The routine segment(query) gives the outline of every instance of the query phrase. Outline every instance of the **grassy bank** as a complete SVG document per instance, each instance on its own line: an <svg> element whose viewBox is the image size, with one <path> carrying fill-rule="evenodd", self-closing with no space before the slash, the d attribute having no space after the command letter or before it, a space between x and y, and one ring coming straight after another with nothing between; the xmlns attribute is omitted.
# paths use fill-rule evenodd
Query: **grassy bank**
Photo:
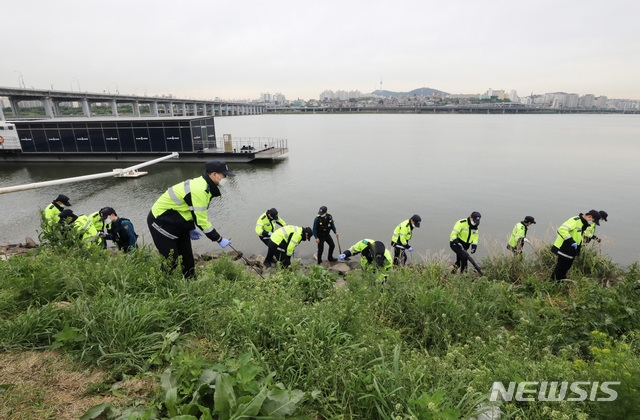
<svg viewBox="0 0 640 420"><path fill-rule="evenodd" d="M46 247L0 262L0 351L49 350L72 357L82 369L101 369L109 374L87 392L104 396L115 395L119 384L134 377L152 381L157 386L145 395L100 404L87 414L87 418L130 415L136 418L191 416L182 418L246 418L269 415L273 417L389 419L450 419L478 416L477 409L487 402L493 382L528 381L619 381L615 402L598 402L601 391L584 401L509 401L499 405L504 418L541 419L632 418L640 413L639 292L640 269L636 263L624 271L589 247L571 271L572 280L558 285L547 280L556 261L546 245L525 258L495 255L482 261L484 276L451 274L449 264L434 261L394 271L382 286L371 272L350 272L343 287L333 288L336 277L321 267L295 265L264 280L246 271L245 266L223 258L201 267L197 281L184 281L178 273L165 274L160 257L146 248L131 255L113 255L103 250ZM11 385L0 380L0 399L18 405ZM0 403L0 417L12 407Z"/></svg>

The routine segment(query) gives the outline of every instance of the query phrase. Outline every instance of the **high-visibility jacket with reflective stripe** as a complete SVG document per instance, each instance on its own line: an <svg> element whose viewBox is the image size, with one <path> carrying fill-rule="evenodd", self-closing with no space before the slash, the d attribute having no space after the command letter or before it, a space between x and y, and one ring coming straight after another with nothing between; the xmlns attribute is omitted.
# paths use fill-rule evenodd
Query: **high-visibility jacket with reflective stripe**
<svg viewBox="0 0 640 420"><path fill-rule="evenodd" d="M44 216L46 220L47 220L49 224L53 225L59 222L60 218L59 220L58 214L65 208L53 203L52 203L46 207L44 211Z"/></svg>
<svg viewBox="0 0 640 420"><path fill-rule="evenodd" d="M158 199L151 208L152 215L157 218L169 210L176 210L185 221L192 221L206 234L213 232L214 228L208 219L208 215L207 211L212 197L220 195L219 189L205 174L203 176L184 181L171 187L162 195ZM190 198L191 205L187 204Z"/></svg>
<svg viewBox="0 0 640 420"><path fill-rule="evenodd" d="M574 242L580 246L582 242L582 232L584 223L580 215L575 217L571 218L562 224L557 230L558 236L553 244L556 248L560 249L565 241L569 241L570 244Z"/></svg>
<svg viewBox="0 0 640 420"><path fill-rule="evenodd" d="M455 239L459 239L463 242L470 244L476 244L477 246L479 236L478 229L470 225L468 217L467 219L462 219L456 222L450 235L450 241L454 241Z"/></svg>
<svg viewBox="0 0 640 420"><path fill-rule="evenodd" d="M527 232L527 228L522 222L518 222L515 226L512 232L511 236L509 240L509 244L512 248L516 248L523 245L522 242L525 237Z"/></svg>
<svg viewBox="0 0 640 420"><path fill-rule="evenodd" d="M295 249L298 246L302 239L303 232L303 228L296 226L288 225L278 229L270 236L270 240L283 250L285 250L288 256L292 256Z"/></svg>
<svg viewBox="0 0 640 420"><path fill-rule="evenodd" d="M265 211L258 219L256 225L255 231L257 235L262 236L267 236L269 232L274 232L275 228L274 223L276 223L282 226L287 226L286 222L279 216L277 220L273 219L270 219Z"/></svg>
<svg viewBox="0 0 640 420"><path fill-rule="evenodd" d="M587 238L590 239L594 237L595 235L596 227L595 223L593 223L586 228L583 233L583 238Z"/></svg>
<svg viewBox="0 0 640 420"><path fill-rule="evenodd" d="M370 267L379 269L385 273L390 270L393 266L393 260L390 251L385 248L384 257L386 258L382 267L377 266L376 262L369 263L368 259L362 254L360 261L362 267L365 268ZM371 246L376 242L371 239L364 239L353 245L349 250L353 256L362 252Z"/></svg>
<svg viewBox="0 0 640 420"><path fill-rule="evenodd" d="M97 231L98 232L103 232L105 227L105 223L104 221L100 221L101 217L100 213L101 212L97 211L92 213L88 216L91 220L93 225Z"/></svg>
<svg viewBox="0 0 640 420"><path fill-rule="evenodd" d="M82 239L87 245L93 242L97 242L98 238L98 233L89 217L81 213L74 222L73 225L76 230L82 234Z"/></svg>
<svg viewBox="0 0 640 420"><path fill-rule="evenodd" d="M392 243L394 244L407 245L412 236L412 232L411 219L407 219L398 225L394 230L392 238Z"/></svg>

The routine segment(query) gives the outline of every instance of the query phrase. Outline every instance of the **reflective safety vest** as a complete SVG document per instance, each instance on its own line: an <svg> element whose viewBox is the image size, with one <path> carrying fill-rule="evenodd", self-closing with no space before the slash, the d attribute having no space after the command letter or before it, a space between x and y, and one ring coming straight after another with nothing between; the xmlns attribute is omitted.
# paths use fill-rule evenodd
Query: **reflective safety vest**
<svg viewBox="0 0 640 420"><path fill-rule="evenodd" d="M364 239L352 246L349 250L352 255L362 253L360 261L362 268L374 268L380 270L385 273L393 267L393 260L390 251L385 248L384 255L384 262L382 266L378 266L375 262L375 257L373 248L375 241L371 239ZM384 274L385 278L386 274Z"/></svg>
<svg viewBox="0 0 640 420"><path fill-rule="evenodd" d="M560 226L557 231L558 235L553 245L552 250L553 252L566 258L573 259L578 253L583 240L582 234L586 224L580 215L569 219ZM578 249L573 249L572 244L577 242L578 246Z"/></svg>
<svg viewBox="0 0 640 420"><path fill-rule="evenodd" d="M511 236L509 240L509 245L515 249L519 248L523 246L523 241L526 236L527 232L527 227L522 222L518 222L515 226L512 232Z"/></svg>
<svg viewBox="0 0 640 420"><path fill-rule="evenodd" d="M583 238L585 239L585 243L590 241L595 235L596 227L596 225L597 224L593 223L586 228L583 233Z"/></svg>
<svg viewBox="0 0 640 420"><path fill-rule="evenodd" d="M270 219L265 211L258 219L256 225L255 231L257 235L261 237L268 236L268 232L274 232L275 228L274 223L276 223L282 226L287 226L286 222L279 216L277 220L273 219Z"/></svg>
<svg viewBox="0 0 640 420"><path fill-rule="evenodd" d="M277 245L279 250L286 253L287 256L292 256L295 249L302 240L303 228L297 226L287 225L276 230L270 237L271 242Z"/></svg>
<svg viewBox="0 0 640 420"><path fill-rule="evenodd" d="M213 232L214 228L208 219L207 211L210 204L211 199L221 195L217 186L205 174L203 176L184 181L171 187L162 195L158 199L152 207L151 212L154 217L158 218L164 213L169 210L174 210L187 222L192 221L206 234Z"/></svg>
<svg viewBox="0 0 640 420"><path fill-rule="evenodd" d="M411 225L411 219L407 219L398 225L394 230L392 238L392 245L398 244L401 245L407 245L412 236L412 232L413 228Z"/></svg>
<svg viewBox="0 0 640 420"><path fill-rule="evenodd" d="M99 211L97 211L92 213L88 216L91 220L94 227L95 227L98 232L103 232L105 227L105 223L104 221L100 221L101 216Z"/></svg>
<svg viewBox="0 0 640 420"><path fill-rule="evenodd" d="M459 239L463 242L469 244L476 244L477 246L479 236L477 226L471 226L468 218L462 219L456 222L450 235L450 241L454 241L455 239Z"/></svg>
<svg viewBox="0 0 640 420"><path fill-rule="evenodd" d="M94 226L93 227L92 220L87 216L83 214L77 217L77 218L73 223L74 228L82 235L82 240L86 245L90 245L92 243L96 243L98 238L98 233Z"/></svg>
<svg viewBox="0 0 640 420"><path fill-rule="evenodd" d="M44 216L50 225L54 225L58 223L60 219L59 220L58 214L65 208L58 205L54 202L53 202L45 208L44 212Z"/></svg>

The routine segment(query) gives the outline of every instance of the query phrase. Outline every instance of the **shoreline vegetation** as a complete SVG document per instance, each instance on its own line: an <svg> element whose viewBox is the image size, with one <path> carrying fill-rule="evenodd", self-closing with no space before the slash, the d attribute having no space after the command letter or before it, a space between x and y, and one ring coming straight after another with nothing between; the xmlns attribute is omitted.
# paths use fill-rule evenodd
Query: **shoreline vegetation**
<svg viewBox="0 0 640 420"><path fill-rule="evenodd" d="M37 418L130 419L170 418L193 419L272 418L327 419L507 419L624 419L638 418L640 411L640 267L637 262L623 269L593 247L585 247L570 273L570 280L555 282L548 280L556 260L547 243L535 244L535 251L525 256L491 255L480 261L484 277L471 270L453 275L448 256L432 257L392 271L383 285L374 272L313 264L305 266L295 259L290 269L262 270L260 258L242 258L231 253L201 257L196 281L183 280L180 271L166 272L163 258L149 246L124 255L58 238L0 262L0 418L25 419ZM597 401L609 395L583 384L590 397L583 401L542 401L534 391L535 401L489 401L493 382L512 382L618 382L615 402Z"/></svg>

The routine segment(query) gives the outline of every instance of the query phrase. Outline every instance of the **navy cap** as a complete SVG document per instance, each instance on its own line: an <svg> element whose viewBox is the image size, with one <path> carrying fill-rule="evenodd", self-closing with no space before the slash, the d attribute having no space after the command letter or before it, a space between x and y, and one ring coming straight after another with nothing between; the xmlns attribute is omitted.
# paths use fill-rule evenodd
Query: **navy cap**
<svg viewBox="0 0 640 420"><path fill-rule="evenodd" d="M53 201L57 202L61 202L66 206L71 206L71 204L69 200L69 197L63 194L61 194Z"/></svg>
<svg viewBox="0 0 640 420"><path fill-rule="evenodd" d="M421 217L419 215L415 214L411 217L411 220L413 220L415 227L419 228L420 226L421 221Z"/></svg>
<svg viewBox="0 0 640 420"><path fill-rule="evenodd" d="M64 209L58 214L58 218L59 216L61 222L62 222L66 221L64 220L70 217L75 221L76 218L77 220L77 217L73 212L71 209Z"/></svg>
<svg viewBox="0 0 640 420"><path fill-rule="evenodd" d="M303 229L302 238L303 242L305 240L310 240L311 237L313 237L313 231L311 227L306 227L304 228Z"/></svg>
<svg viewBox="0 0 640 420"><path fill-rule="evenodd" d="M592 216L594 221L596 225L599 225L599 221L601 217L600 212L597 211L593 209L586 213L586 215Z"/></svg>
<svg viewBox="0 0 640 420"><path fill-rule="evenodd" d="M602 210L599 211L602 221L603 219L606 223L608 217L608 213L606 211Z"/></svg>
<svg viewBox="0 0 640 420"><path fill-rule="evenodd" d="M116 212L113 208L109 207L105 207L99 210L100 217L100 221L102 221L106 220L107 217L112 214L116 214Z"/></svg>
<svg viewBox="0 0 640 420"><path fill-rule="evenodd" d="M319 209L318 213L321 214L322 214L326 213L328 209L327 208L326 206L321 206Z"/></svg>
<svg viewBox="0 0 640 420"><path fill-rule="evenodd" d="M481 214L479 212L475 211L473 211L470 216L472 220L476 223L478 223L481 217Z"/></svg>
<svg viewBox="0 0 640 420"><path fill-rule="evenodd" d="M232 177L236 175L229 171L228 167L226 163L222 161L208 161L205 165L205 169L208 174L215 172L215 173L219 173Z"/></svg>
<svg viewBox="0 0 640 420"><path fill-rule="evenodd" d="M534 217L530 216L526 216L524 219L524 222L529 222L533 224L536 224Z"/></svg>
<svg viewBox="0 0 640 420"><path fill-rule="evenodd" d="M276 208L272 208L268 210L267 209L267 214L273 218L276 219L278 218L278 212Z"/></svg>

